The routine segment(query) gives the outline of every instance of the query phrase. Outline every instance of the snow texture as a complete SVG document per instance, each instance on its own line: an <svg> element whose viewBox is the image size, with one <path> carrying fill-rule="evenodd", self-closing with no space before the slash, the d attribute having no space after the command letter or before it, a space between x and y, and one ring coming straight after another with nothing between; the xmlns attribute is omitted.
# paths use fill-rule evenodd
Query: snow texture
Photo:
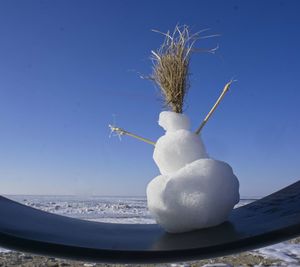
<svg viewBox="0 0 300 267"><path fill-rule="evenodd" d="M166 130L166 134L157 141L154 152L153 157L162 175L156 177L147 185L147 195L148 207L158 223L168 232L173 233L184 232L217 225L225 221L233 208L239 201L239 183L231 168L227 163L209 158L200 137L192 132L188 130L189 123L188 118L184 115L165 111L160 114L159 123Z"/></svg>
<svg viewBox="0 0 300 267"><path fill-rule="evenodd" d="M171 132L181 129L189 130L190 128L190 121L188 117L184 114L167 111L160 112L158 124L166 131Z"/></svg>
<svg viewBox="0 0 300 267"><path fill-rule="evenodd" d="M289 244L285 243L281 243L266 247L253 251L252 254L256 254L261 255L266 258L278 260L288 263L293 264L297 264L299 267L298 263L300 263L300 244Z"/></svg>
<svg viewBox="0 0 300 267"><path fill-rule="evenodd" d="M159 120L159 125L163 127L166 130L166 134L158 139L156 143L153 156L154 160L157 165L159 169L161 174L166 175L170 174L178 170L183 167L187 164L201 158L207 158L208 156L205 150L205 148L199 136L189 131L190 123L188 117L184 115L173 112L168 111L164 111L160 113Z"/></svg>

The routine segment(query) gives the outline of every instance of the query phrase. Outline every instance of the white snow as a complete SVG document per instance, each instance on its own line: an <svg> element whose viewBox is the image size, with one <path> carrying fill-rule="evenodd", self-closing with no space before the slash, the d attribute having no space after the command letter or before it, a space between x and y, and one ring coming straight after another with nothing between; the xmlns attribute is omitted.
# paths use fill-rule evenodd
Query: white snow
<svg viewBox="0 0 300 267"><path fill-rule="evenodd" d="M159 124L167 130L166 134L157 141L154 152L153 157L162 175L156 177L147 185L147 194L148 208L157 221L167 232L174 233L184 232L217 225L225 221L233 208L239 201L239 183L231 168L227 163L209 158L200 137L186 128L189 125L187 116L180 114L174 114L174 112L162 112L160 116Z"/></svg>
<svg viewBox="0 0 300 267"><path fill-rule="evenodd" d="M159 138L156 143L154 151L153 158L159 169L161 174L165 175L170 174L178 170L183 167L187 164L201 158L207 158L208 156L205 150L204 144L202 142L200 137L189 130L189 119L184 115L165 111L161 113L159 119L159 124L167 130L166 134ZM176 124L176 119L178 120L178 124ZM167 120L169 116L169 121Z"/></svg>
<svg viewBox="0 0 300 267"><path fill-rule="evenodd" d="M281 243L266 247L258 249L253 251L253 254L263 255L266 258L268 258L283 261L291 264L300 262L300 244L289 244L285 243Z"/></svg>
<svg viewBox="0 0 300 267"><path fill-rule="evenodd" d="M0 248L0 254L3 253L8 253L10 251L1 247Z"/></svg>
<svg viewBox="0 0 300 267"><path fill-rule="evenodd" d="M232 265L224 263L214 263L212 264L207 264L201 266L203 267L232 267Z"/></svg>
<svg viewBox="0 0 300 267"><path fill-rule="evenodd" d="M177 113L168 111L164 111L160 113L159 118L158 124L166 131L170 132L175 131L181 129L189 130L190 128L190 121L188 117L184 114Z"/></svg>

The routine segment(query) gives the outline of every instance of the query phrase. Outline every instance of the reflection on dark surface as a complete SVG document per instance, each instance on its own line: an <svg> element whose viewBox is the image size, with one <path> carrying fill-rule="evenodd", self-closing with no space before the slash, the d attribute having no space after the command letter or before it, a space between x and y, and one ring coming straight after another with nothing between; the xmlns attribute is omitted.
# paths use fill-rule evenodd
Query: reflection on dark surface
<svg viewBox="0 0 300 267"><path fill-rule="evenodd" d="M165 250L195 248L211 246L220 244L221 239L223 243L227 243L241 237L238 232L237 233L233 224L229 222L225 222L218 226L200 230L179 234L170 234L166 233L160 237L157 243L154 244L153 249L156 250Z"/></svg>

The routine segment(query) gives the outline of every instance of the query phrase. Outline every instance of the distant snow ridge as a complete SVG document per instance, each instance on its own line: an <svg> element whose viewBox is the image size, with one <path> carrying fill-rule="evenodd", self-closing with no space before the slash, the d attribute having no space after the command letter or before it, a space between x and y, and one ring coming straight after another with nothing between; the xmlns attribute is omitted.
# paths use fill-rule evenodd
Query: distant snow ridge
<svg viewBox="0 0 300 267"><path fill-rule="evenodd" d="M113 223L156 223L148 211L146 199L145 197L113 197L91 196L11 196L11 198L26 205L49 212L66 216L88 220Z"/></svg>
<svg viewBox="0 0 300 267"><path fill-rule="evenodd" d="M153 157L162 175L156 177L148 184L147 193L148 208L155 218L158 223L167 231L171 233L176 233L214 226L219 224L225 221L233 208L239 201L239 183L231 168L227 163L209 158L200 137L189 130L189 120L187 116L173 112L165 111L160 113L159 124L166 130L166 134L157 141L154 152Z"/></svg>

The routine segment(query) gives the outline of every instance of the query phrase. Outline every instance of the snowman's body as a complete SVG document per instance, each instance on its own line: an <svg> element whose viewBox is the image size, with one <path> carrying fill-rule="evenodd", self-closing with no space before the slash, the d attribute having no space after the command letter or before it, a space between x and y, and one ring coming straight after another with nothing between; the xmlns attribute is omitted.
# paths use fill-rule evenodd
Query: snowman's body
<svg viewBox="0 0 300 267"><path fill-rule="evenodd" d="M159 123L166 131L165 135L158 139L155 146L153 157L162 175L156 177L148 184L147 193L148 208L155 217L157 221L166 231L174 233L188 231L217 225L225 221L236 203L239 201L239 183L230 166L226 163L208 158L205 148L199 136L189 130L190 125L188 119L185 115L172 112L165 111L160 113Z"/></svg>

